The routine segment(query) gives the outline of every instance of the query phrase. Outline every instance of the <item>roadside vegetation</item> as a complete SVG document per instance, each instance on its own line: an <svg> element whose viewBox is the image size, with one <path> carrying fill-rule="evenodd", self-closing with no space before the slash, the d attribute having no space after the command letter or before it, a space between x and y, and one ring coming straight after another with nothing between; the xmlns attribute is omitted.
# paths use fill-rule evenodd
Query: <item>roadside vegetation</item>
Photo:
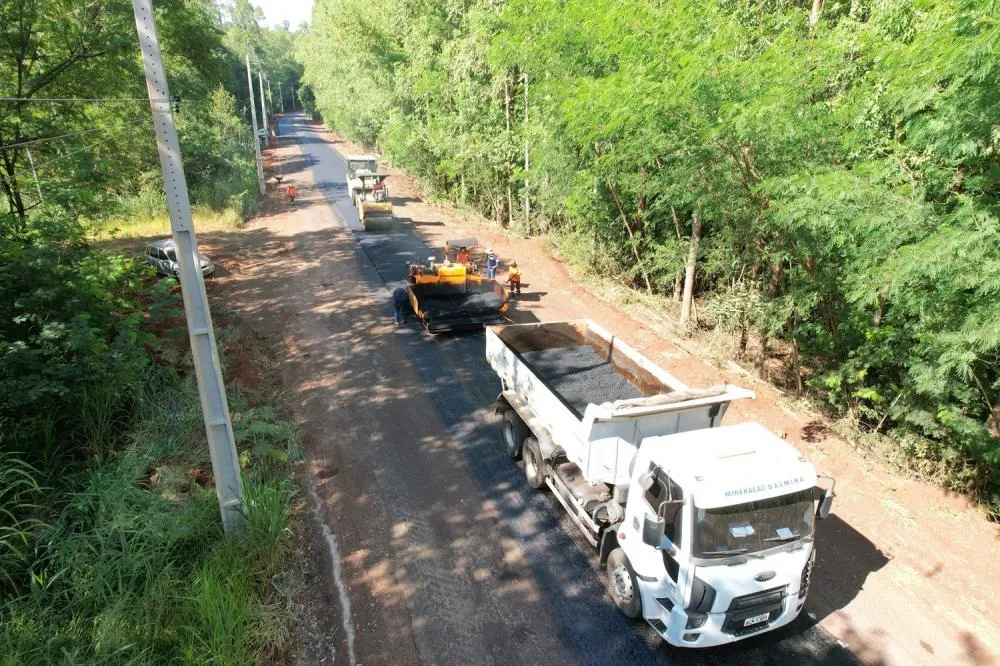
<svg viewBox="0 0 1000 666"><path fill-rule="evenodd" d="M268 356L252 328L231 312L216 313L216 324L245 485L247 530L224 539L177 282L156 277L132 250L135 243L167 236L166 209L131 3L42 3L18 0L0 5L0 98L0 304L0 627L1 663L252 663L288 653L291 637L283 589L295 498L289 467L297 452L295 432L261 365ZM244 48L253 45L257 67L294 84L299 67L286 56L296 36L286 29L260 30L257 13L243 0L224 16L210 0L168 0L156 3L158 26L172 92L195 220L210 230L238 228L259 206L248 115Z"/></svg>
<svg viewBox="0 0 1000 666"><path fill-rule="evenodd" d="M994 519L1000 519L1000 174L998 166L1000 4L995 0L853 0L849 2L716 0L625 3L539 0L453 3L388 1L375 6L356 0L317 0L312 27L299 44L306 101L332 126L417 174L434 193L473 208L512 231L549 236L568 259L675 309L682 330L708 326L731 338L735 357L761 373L778 362L783 387L819 401L855 431L855 440L885 450L886 456L981 502Z"/></svg>

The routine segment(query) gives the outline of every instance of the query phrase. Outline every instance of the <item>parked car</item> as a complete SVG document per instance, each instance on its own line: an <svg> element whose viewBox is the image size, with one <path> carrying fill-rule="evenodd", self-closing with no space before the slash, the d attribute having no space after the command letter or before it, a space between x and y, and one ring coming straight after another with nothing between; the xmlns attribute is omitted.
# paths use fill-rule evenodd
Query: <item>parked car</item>
<svg viewBox="0 0 1000 666"><path fill-rule="evenodd" d="M146 262L154 266L159 274L179 277L179 269L176 252L176 246L174 240L169 238L151 242L146 248L144 256ZM206 276L211 275L215 269L213 262L199 252L198 257L202 273Z"/></svg>

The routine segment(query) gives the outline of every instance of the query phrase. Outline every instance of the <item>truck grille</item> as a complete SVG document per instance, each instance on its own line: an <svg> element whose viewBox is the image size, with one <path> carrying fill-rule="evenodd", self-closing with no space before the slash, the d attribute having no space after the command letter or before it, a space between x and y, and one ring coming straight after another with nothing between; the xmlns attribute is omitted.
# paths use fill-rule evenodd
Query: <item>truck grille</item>
<svg viewBox="0 0 1000 666"><path fill-rule="evenodd" d="M783 586L768 590L735 598L727 609L722 631L735 636L741 636L756 632L766 628L779 618L784 608L784 600L786 596L787 586ZM746 620L767 615L767 619L747 625Z"/></svg>

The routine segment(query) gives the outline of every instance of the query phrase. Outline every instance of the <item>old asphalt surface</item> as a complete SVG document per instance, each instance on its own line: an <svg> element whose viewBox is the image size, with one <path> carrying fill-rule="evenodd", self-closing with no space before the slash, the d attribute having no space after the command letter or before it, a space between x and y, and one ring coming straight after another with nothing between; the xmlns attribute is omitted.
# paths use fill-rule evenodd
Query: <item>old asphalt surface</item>
<svg viewBox="0 0 1000 666"><path fill-rule="evenodd" d="M512 664L516 663L745 664L855 663L853 657L804 615L788 628L721 649L686 651L668 647L643 623L629 621L617 612L605 590L598 559L549 495L532 491L498 444L496 417L490 412L499 384L485 360L483 333L430 337L411 323L399 329L392 326L391 290L405 281L407 261L441 252L424 244L415 226L402 219L391 232L364 232L345 191L345 160L301 114L281 118L282 170L303 195L282 229L273 229L288 256L280 269L265 263L252 269L233 295L266 325L287 317L282 330L288 355L282 381L301 423L312 479L338 560L332 563L345 594L327 590L333 611L349 606L347 615L336 620L337 663Z"/></svg>

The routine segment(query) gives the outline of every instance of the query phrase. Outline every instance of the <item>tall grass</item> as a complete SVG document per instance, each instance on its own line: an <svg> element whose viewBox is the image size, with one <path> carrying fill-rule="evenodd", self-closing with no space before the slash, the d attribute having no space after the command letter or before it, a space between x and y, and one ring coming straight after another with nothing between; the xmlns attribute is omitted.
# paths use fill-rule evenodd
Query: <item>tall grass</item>
<svg viewBox="0 0 1000 666"><path fill-rule="evenodd" d="M249 664L288 646L289 632L270 595L271 583L289 551L293 490L285 468L276 467L273 459L244 458L247 529L229 539L222 535L216 494L204 478L209 469L195 384L169 370L153 370L138 404L135 423L120 455L98 458L65 482L68 489L58 513L33 544L38 553L18 594L0 604L0 664L97 663L161 664L184 663ZM6 457L0 459L0 497L6 512L11 497L30 504L39 490L30 468ZM16 549L32 543L15 532L0 532L0 553L13 553L0 562L23 565L25 558Z"/></svg>
<svg viewBox="0 0 1000 666"><path fill-rule="evenodd" d="M45 526L37 517L43 490L37 479L42 475L38 470L17 456L0 451L0 591L16 589L20 581L14 578L30 561L30 551L36 531ZM0 433L0 444L4 439Z"/></svg>

